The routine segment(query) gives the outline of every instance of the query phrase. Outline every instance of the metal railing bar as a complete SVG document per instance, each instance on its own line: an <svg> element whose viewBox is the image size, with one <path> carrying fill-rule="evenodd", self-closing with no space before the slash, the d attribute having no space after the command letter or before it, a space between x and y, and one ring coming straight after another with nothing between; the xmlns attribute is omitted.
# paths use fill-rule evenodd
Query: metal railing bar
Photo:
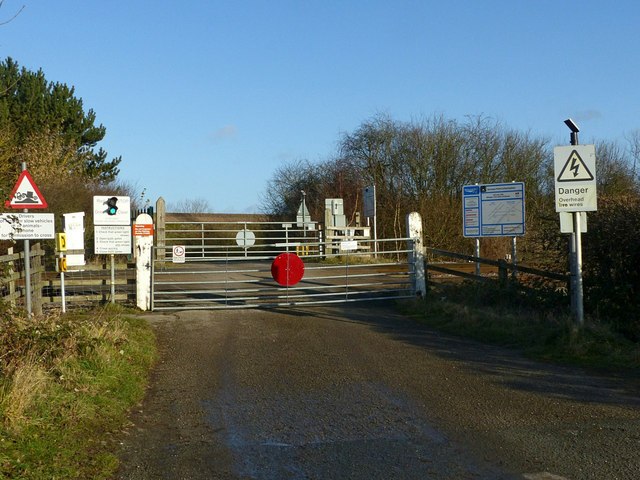
<svg viewBox="0 0 640 480"><path fill-rule="evenodd" d="M275 287L261 288L231 289L205 290L200 289L196 290L156 290L156 296L186 295L207 294L226 294L236 292L244 293L257 292L266 292L305 291L336 289L340 290L340 294L344 294L345 284L338 284L336 285L322 285L306 287L273 288ZM410 285L410 282L404 281L398 281L394 282L373 282L349 284L348 287L352 289L375 286L406 285ZM375 290L367 290L367 292L374 293L384 290L383 287Z"/></svg>
<svg viewBox="0 0 640 480"><path fill-rule="evenodd" d="M401 295L399 296L392 296L369 298L357 298L349 299L327 300L304 302L285 302L264 304L224 305L216 305L206 304L206 306L187 306L165 307L157 307L156 310L208 310L231 309L242 309L265 308L270 308L286 306L304 306L328 304L357 302L370 301L395 300L409 298L413 298L413 295Z"/></svg>
<svg viewBox="0 0 640 480"><path fill-rule="evenodd" d="M209 299L198 298L176 299L163 300L161 299L157 300L156 303L188 303L219 302L229 301L231 302L248 301L254 301L263 300L268 301L276 299L296 298L298 299L303 298L330 297L340 296L339 302L361 295L371 292L351 292L342 292L306 295L302 294L290 295L274 295L261 297L257 296L223 297L217 299L207 298ZM396 295L390 296L386 294L408 291L405 289L388 289L377 292L388 296L384 298L399 298L402 296ZM330 303L335 301L324 299L315 303ZM379 296L373 296L366 299L379 299Z"/></svg>

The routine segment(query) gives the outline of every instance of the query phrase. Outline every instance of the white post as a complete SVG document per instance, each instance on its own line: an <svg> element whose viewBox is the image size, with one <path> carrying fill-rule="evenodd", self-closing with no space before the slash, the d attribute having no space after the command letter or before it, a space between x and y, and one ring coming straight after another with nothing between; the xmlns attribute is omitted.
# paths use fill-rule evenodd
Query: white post
<svg viewBox="0 0 640 480"><path fill-rule="evenodd" d="M115 263L114 254L110 255L111 276L111 280L110 289L111 299L110 303L114 304L115 302Z"/></svg>
<svg viewBox="0 0 640 480"><path fill-rule="evenodd" d="M476 258L480 258L480 239L476 237L475 242L475 256ZM479 276L481 275L481 269L480 262L476 260L475 271L476 275Z"/></svg>
<svg viewBox="0 0 640 480"><path fill-rule="evenodd" d="M143 225L146 227L140 229L134 237L134 250L136 253L136 297L137 307L144 311L151 310L151 304L152 267L153 255L153 218L149 215L144 213L137 216L134 225ZM134 226L134 231L138 230Z"/></svg>
<svg viewBox="0 0 640 480"><path fill-rule="evenodd" d="M417 212L410 212L406 218L408 241L409 259L414 265L414 279L413 283L414 293L417 296L424 297L426 293L426 284L424 260L424 241L421 215Z"/></svg>

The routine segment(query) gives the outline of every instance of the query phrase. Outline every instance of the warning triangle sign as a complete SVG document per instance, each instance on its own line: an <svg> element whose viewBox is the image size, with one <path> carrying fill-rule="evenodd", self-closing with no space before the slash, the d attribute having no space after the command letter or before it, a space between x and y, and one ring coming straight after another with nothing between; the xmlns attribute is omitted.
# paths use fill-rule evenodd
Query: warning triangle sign
<svg viewBox="0 0 640 480"><path fill-rule="evenodd" d="M594 180L594 176L576 150L572 150L557 179L558 182L569 182L592 181Z"/></svg>
<svg viewBox="0 0 640 480"><path fill-rule="evenodd" d="M48 205L32 178L27 170L23 170L20 175L9 200L4 203L6 207L15 209L22 208L47 208Z"/></svg>

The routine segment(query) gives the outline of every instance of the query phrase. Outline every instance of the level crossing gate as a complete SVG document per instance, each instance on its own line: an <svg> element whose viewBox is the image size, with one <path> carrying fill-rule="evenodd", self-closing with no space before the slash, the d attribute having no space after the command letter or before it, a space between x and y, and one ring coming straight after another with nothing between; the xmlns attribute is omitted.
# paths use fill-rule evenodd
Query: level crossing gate
<svg viewBox="0 0 640 480"><path fill-rule="evenodd" d="M411 298L416 295L416 273L420 276L422 256L416 254L420 242L415 238L399 238L379 240L358 237L357 229L345 228L340 238L323 239L323 232L280 222L221 222L177 221L165 223L164 242L155 246L152 269L151 309L155 311L163 310L257 308L323 304ZM272 276L272 264L277 256L286 252L297 254L304 264L304 273L299 283L279 285Z"/></svg>

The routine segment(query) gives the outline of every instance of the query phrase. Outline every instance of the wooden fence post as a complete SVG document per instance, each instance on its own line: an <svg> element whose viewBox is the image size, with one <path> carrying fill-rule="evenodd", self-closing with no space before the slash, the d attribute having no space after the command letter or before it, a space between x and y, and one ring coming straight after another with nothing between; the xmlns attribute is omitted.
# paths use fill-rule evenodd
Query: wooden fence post
<svg viewBox="0 0 640 480"><path fill-rule="evenodd" d="M33 247L33 251L29 253L29 257L33 259L31 273L32 271L32 286L33 284L32 293L33 291L32 300L32 307L34 315L41 315L43 306L42 305L43 274L44 268L44 252L40 243L36 243Z"/></svg>
<svg viewBox="0 0 640 480"><path fill-rule="evenodd" d="M498 276L500 288L506 288L508 285L508 273L507 262L503 259L498 259Z"/></svg>
<svg viewBox="0 0 640 480"><path fill-rule="evenodd" d="M161 196L156 203L156 229L155 227L156 243L157 248L156 251L156 260L164 260L166 255L165 248L165 236L166 232L165 228L166 216L166 205L164 200Z"/></svg>
<svg viewBox="0 0 640 480"><path fill-rule="evenodd" d="M12 260L8 262L8 275L9 281L8 285L9 291L10 305L14 308L16 305L15 293L16 291L16 285L14 275L15 272L14 267L14 261ZM8 251L8 255L14 255L14 248L9 246Z"/></svg>

